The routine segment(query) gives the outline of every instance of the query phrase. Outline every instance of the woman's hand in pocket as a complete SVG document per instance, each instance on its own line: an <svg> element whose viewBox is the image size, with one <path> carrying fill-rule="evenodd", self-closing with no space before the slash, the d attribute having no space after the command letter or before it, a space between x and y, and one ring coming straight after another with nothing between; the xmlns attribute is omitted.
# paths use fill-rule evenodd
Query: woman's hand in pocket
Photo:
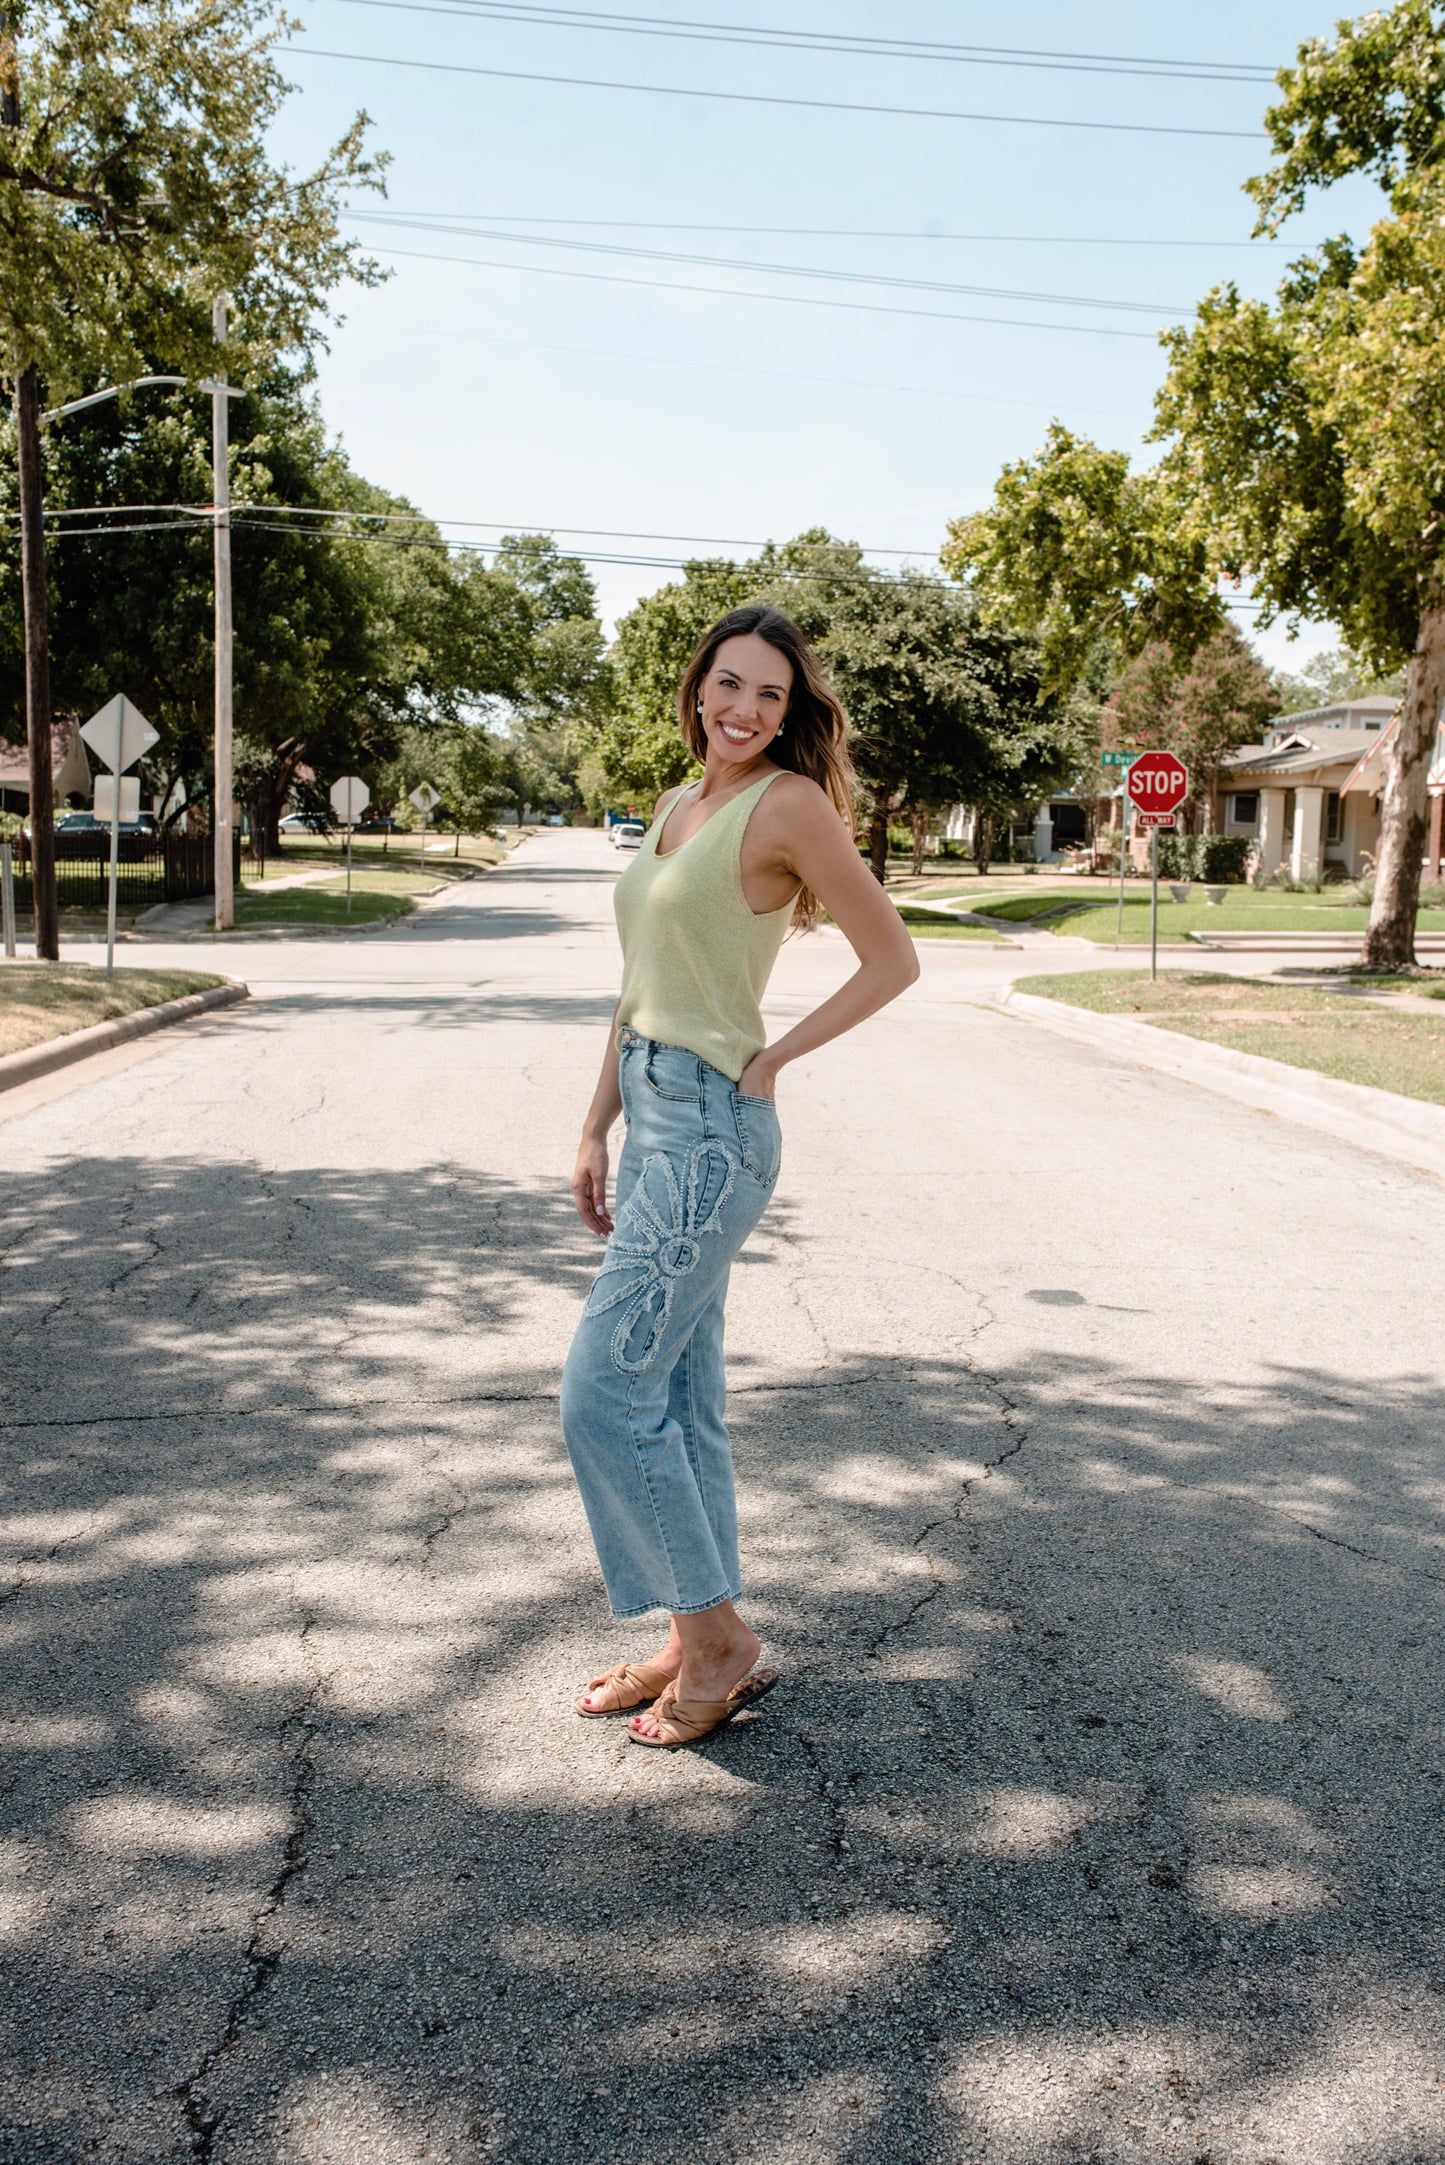
<svg viewBox="0 0 1445 2165"><path fill-rule="evenodd" d="M615 1227L606 1205L608 1154L606 1141L583 1138L571 1183L571 1190L576 1208L584 1223L599 1237L608 1237Z"/></svg>
<svg viewBox="0 0 1445 2165"><path fill-rule="evenodd" d="M776 1087L776 1071L765 1051L755 1057L744 1070L736 1085L739 1095L772 1101L775 1097Z"/></svg>

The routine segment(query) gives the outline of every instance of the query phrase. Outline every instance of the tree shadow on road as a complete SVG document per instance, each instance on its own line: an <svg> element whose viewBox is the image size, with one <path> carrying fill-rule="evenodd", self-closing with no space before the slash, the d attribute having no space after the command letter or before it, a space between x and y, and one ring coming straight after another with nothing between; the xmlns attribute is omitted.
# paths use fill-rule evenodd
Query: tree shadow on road
<svg viewBox="0 0 1445 2165"><path fill-rule="evenodd" d="M691 1755L645 1752L569 1711L576 1682L646 1639L607 1620L555 1428L557 1369L597 1252L554 1193L441 1165L423 1176L89 1160L9 1189L4 1286L0 1918L14 1972L1 2158L401 2159L893 2162L1415 2164L1445 2152L1437 2063L1445 1985L1438 1904L1440 1552L1425 1515L1442 1479L1434 1383L1289 1368L1214 1390L1077 1356L986 1373L971 1359L838 1349L828 1363L779 1372L739 1345L734 1406L752 1606L786 1680L761 1713ZM519 1318L556 1357L517 1359Z"/></svg>

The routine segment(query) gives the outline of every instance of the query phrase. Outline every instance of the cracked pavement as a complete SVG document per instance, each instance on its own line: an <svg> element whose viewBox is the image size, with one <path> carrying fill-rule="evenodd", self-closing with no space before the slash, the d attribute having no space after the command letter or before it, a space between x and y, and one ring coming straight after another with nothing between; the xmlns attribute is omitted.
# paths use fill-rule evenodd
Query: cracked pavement
<svg viewBox="0 0 1445 2165"><path fill-rule="evenodd" d="M78 2160L701 2165L1432 2165L1445 2161L1445 1949L1441 1915L1441 1213L1436 1185L1403 1169L1032 1027L988 1004L1003 977L1099 959L925 944L923 981L896 1009L783 1077L784 1169L773 1208L735 1271L728 1329L749 1613L785 1681L757 1713L693 1754L630 1749L622 1725L572 1717L578 1683L653 1637L608 1619L555 1425L558 1369L597 1254L565 1188L617 975L608 886L618 867L599 837L548 832L495 874L380 935L228 950L256 999L6 1095L0 1216L0 2162ZM847 950L826 934L786 950L769 1007L778 1028L845 974Z"/></svg>

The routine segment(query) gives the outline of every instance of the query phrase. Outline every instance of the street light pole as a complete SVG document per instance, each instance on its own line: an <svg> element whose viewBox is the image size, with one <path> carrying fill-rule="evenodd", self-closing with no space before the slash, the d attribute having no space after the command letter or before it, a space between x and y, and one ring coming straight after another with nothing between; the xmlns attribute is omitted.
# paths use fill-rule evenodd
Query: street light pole
<svg viewBox="0 0 1445 2165"><path fill-rule="evenodd" d="M212 394L214 539L215 684L214 701L214 921L217 931L231 930L234 922L232 827L233 777L233 652L228 415L228 395L225 376L217 373ZM227 297L223 295L213 305L213 332L218 346L223 346L227 335Z"/></svg>
<svg viewBox="0 0 1445 2165"><path fill-rule="evenodd" d="M16 372L15 401L22 570L32 887L36 958L58 961L58 914L53 833L52 719L49 662L38 371L33 363ZM19 69L13 17L9 10L0 14L0 127L15 132L20 126Z"/></svg>

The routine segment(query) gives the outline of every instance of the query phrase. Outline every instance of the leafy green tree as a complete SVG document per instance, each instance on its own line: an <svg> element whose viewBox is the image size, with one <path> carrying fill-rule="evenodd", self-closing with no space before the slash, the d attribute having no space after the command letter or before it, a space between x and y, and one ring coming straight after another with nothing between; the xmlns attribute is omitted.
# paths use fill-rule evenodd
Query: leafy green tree
<svg viewBox="0 0 1445 2165"><path fill-rule="evenodd" d="M325 298L342 278L380 275L340 230L340 200L349 186L379 182L381 165L363 154L364 117L357 120L315 172L298 177L268 159L265 142L287 89L273 54L291 26L268 0L11 0L0 22L0 381L13 393L20 472L37 951L52 959L58 951L50 814L50 684L40 442L41 386L52 400L154 371L200 377L218 366L253 374L278 353L312 346ZM236 300L236 329L219 350L212 327L212 305L227 293Z"/></svg>
<svg viewBox="0 0 1445 2165"><path fill-rule="evenodd" d="M620 623L614 657L616 704L598 740L600 756L615 786L652 798L695 770L676 728L676 685L701 635L724 611L748 601L768 602L788 613L816 646L851 716L851 748L862 786L871 861L880 880L886 875L889 817L963 801L1006 815L1058 787L1078 758L1078 719L1041 680L1037 647L1005 627L986 625L973 598L917 576L888 577L868 567L858 546L813 528L741 565L715 561L688 565L683 579L646 598Z"/></svg>
<svg viewBox="0 0 1445 2165"><path fill-rule="evenodd" d="M1126 664L1111 694L1111 714L1116 730L1139 745L1175 752L1190 774L1191 794L1186 810L1207 831L1225 757L1245 743L1256 742L1266 722L1279 711L1278 683L1233 626L1226 626L1191 654L1180 658L1166 642L1152 642Z"/></svg>
<svg viewBox="0 0 1445 2165"><path fill-rule="evenodd" d="M276 823L301 776L357 771L372 782L408 731L453 727L521 695L531 661L532 607L511 577L452 555L411 506L366 484L327 438L313 400L298 376L273 369L260 388L232 404L233 558L237 696L237 783L255 826L276 846ZM153 517L59 519L58 525L93 529L58 541L52 553L56 691L63 706L87 714L122 689L161 731L145 775L149 787L177 804L207 798L211 785L211 568L209 524L180 512L168 524ZM97 504L204 505L209 495L209 440L201 402L171 396L99 406L47 440L48 487L55 513ZM13 734L23 695L23 639L14 577L15 526L0 517L0 734ZM13 503L16 485L13 427L0 430L0 512Z"/></svg>
<svg viewBox="0 0 1445 2165"><path fill-rule="evenodd" d="M1445 697L1445 138L1445 53L1440 8L1424 0L1341 24L1333 44L1312 40L1280 78L1282 97L1266 116L1276 162L1249 185L1260 210L1258 231L1273 235L1313 191L1361 174L1381 185L1389 208L1361 250L1345 239L1330 240L1295 263L1273 306L1242 299L1231 285L1208 295L1192 328L1167 334L1172 366L1158 406L1159 433L1171 439L1165 467L1193 497L1193 523L1222 573L1248 579L1273 611L1334 620L1352 653L1383 676L1406 665L1404 700L1388 749L1376 886L1363 959L1375 970L1411 965L1427 815L1426 779Z"/></svg>
<svg viewBox="0 0 1445 2165"><path fill-rule="evenodd" d="M529 803L551 810L570 809L583 799L578 773L610 708L613 680L593 582L581 559L563 555L550 535L505 536L494 560L495 572L510 577L527 601L532 625L529 652L517 700L512 739L521 792Z"/></svg>
<svg viewBox="0 0 1445 2165"><path fill-rule="evenodd" d="M953 577L969 584L989 618L1038 641L1044 683L1055 693L1074 693L1098 670L1101 646L1124 655L1166 638L1187 649L1213 633L1224 619L1203 540L1183 516L1183 493L1153 473L1131 473L1127 453L1107 451L1055 421L1039 454L1004 466L990 508L950 522L939 560Z"/></svg>

